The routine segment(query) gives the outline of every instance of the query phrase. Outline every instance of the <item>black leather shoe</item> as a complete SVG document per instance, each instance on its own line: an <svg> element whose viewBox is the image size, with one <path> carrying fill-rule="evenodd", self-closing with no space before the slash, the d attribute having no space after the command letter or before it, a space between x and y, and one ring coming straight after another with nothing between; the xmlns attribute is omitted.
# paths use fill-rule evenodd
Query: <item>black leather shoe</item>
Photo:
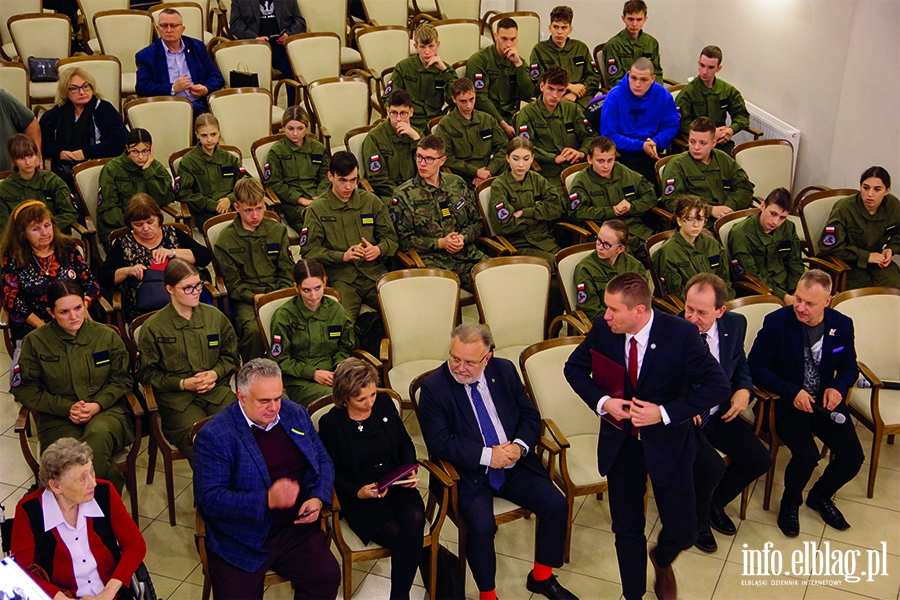
<svg viewBox="0 0 900 600"><path fill-rule="evenodd" d="M816 499L812 497L808 497L806 502L807 506L819 513L826 524L838 530L845 530L850 528L850 526L834 503L830 498L822 498Z"/></svg>
<svg viewBox="0 0 900 600"><path fill-rule="evenodd" d="M548 579L541 581L536 581L530 571L526 581L526 589L531 592L541 594L552 600L578 600L577 596L565 588L559 583L556 575L551 575Z"/></svg>
<svg viewBox="0 0 900 600"><path fill-rule="evenodd" d="M708 553L712 553L717 551L717 543L714 535L708 526L700 526L698 538L694 544L698 549Z"/></svg>
<svg viewBox="0 0 900 600"><path fill-rule="evenodd" d="M789 537L795 537L799 535L799 506L782 503L780 509L777 524L783 534Z"/></svg>
<svg viewBox="0 0 900 600"><path fill-rule="evenodd" d="M732 520L728 516L723 508L712 506L710 510L709 521L710 526L716 531L725 535L732 536L736 534L736 527Z"/></svg>

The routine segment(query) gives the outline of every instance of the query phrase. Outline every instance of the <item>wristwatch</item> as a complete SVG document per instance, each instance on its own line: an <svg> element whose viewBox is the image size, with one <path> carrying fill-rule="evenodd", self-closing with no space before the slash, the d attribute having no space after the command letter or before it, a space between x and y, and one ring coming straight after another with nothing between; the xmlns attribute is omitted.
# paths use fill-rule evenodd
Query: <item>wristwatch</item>
<svg viewBox="0 0 900 600"><path fill-rule="evenodd" d="M513 443L519 447L521 452L521 454L520 458L524 458L528 453L528 448L523 444L519 442L515 441Z"/></svg>

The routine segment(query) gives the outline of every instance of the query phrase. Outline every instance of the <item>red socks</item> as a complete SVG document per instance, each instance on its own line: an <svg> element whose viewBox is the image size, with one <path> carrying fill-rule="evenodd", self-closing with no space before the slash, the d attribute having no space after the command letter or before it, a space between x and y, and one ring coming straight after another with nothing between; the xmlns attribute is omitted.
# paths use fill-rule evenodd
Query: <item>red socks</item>
<svg viewBox="0 0 900 600"><path fill-rule="evenodd" d="M497 600L496 591L492 589L491 591L485 592L479 591L479 600Z"/></svg>
<svg viewBox="0 0 900 600"><path fill-rule="evenodd" d="M537 581L543 581L548 579L552 574L552 567L546 566L536 562L535 561L532 572L532 577Z"/></svg>

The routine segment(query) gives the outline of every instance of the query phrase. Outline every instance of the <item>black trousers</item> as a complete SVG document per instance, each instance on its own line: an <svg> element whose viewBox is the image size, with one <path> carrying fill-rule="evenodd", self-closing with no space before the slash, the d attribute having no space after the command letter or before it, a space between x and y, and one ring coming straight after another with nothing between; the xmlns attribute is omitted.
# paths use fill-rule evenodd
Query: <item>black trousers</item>
<svg viewBox="0 0 900 600"><path fill-rule="evenodd" d="M629 168L643 175L653 186L659 195L660 191L657 185L657 180L655 167L656 161L641 150L640 152L632 153L621 152L620 156L617 160ZM659 153L664 149L658 149Z"/></svg>
<svg viewBox="0 0 900 600"><path fill-rule="evenodd" d="M423 535L425 523L424 504L421 496L410 494L409 500L402 504L395 515L372 540L378 544L391 550L391 583L390 600L409 599L416 572L422 559L423 551ZM423 580L427 589L429 581Z"/></svg>

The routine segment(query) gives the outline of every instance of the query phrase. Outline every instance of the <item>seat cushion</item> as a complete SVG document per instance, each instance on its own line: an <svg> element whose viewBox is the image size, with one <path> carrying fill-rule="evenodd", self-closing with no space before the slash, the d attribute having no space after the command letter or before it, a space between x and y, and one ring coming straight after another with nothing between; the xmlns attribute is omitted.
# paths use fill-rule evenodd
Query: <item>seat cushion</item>
<svg viewBox="0 0 900 600"><path fill-rule="evenodd" d="M341 47L341 66L349 64L358 63L362 60L360 53L356 50L351 48L345 47Z"/></svg>
<svg viewBox="0 0 900 600"><path fill-rule="evenodd" d="M576 486L594 485L603 482L606 478L600 475L597 466L597 448L599 433L595 434L584 434L566 437L571 446L566 450L567 458L567 465L569 477Z"/></svg>
<svg viewBox="0 0 900 600"><path fill-rule="evenodd" d="M2 45L2 52L7 58L11 59L17 55L15 48L14 43L10 42Z"/></svg>
<svg viewBox="0 0 900 600"><path fill-rule="evenodd" d="M493 510L495 516L501 515L510 512L520 509L521 507L518 505L502 498L494 497Z"/></svg>
<svg viewBox="0 0 900 600"><path fill-rule="evenodd" d="M409 400L409 385L415 378L424 373L440 366L444 362L441 360L436 360L429 359L413 361L396 365L388 371L388 376L391 389L393 389L405 400Z"/></svg>
<svg viewBox="0 0 900 600"><path fill-rule="evenodd" d="M30 93L32 100L37 99L55 99L58 82L54 81L52 82L30 82Z"/></svg>
<svg viewBox="0 0 900 600"><path fill-rule="evenodd" d="M892 390L882 389L879 394L879 412L884 423L888 426L900 424L900 390ZM871 389L851 388L851 392L849 401L850 405L860 411L870 422L874 422L871 409Z"/></svg>
<svg viewBox="0 0 900 600"><path fill-rule="evenodd" d="M363 544L361 540L350 527L346 520L342 518L340 519L341 533L344 541L349 547L351 551L355 552L379 549L383 547L373 541L368 544ZM423 537L429 533L430 529L430 524L426 519L423 530Z"/></svg>
<svg viewBox="0 0 900 600"><path fill-rule="evenodd" d="M93 38L88 41L88 45L92 52L98 54L101 52L101 47L98 38Z"/></svg>
<svg viewBox="0 0 900 600"><path fill-rule="evenodd" d="M136 72L123 72L121 77L122 94L132 94L136 93Z"/></svg>
<svg viewBox="0 0 900 600"><path fill-rule="evenodd" d="M512 362L516 369L521 380L522 376L519 363L519 357L521 353L527 346L523 345L519 345L515 346L511 346L503 348L496 348L493 353L495 357L504 358Z"/></svg>

